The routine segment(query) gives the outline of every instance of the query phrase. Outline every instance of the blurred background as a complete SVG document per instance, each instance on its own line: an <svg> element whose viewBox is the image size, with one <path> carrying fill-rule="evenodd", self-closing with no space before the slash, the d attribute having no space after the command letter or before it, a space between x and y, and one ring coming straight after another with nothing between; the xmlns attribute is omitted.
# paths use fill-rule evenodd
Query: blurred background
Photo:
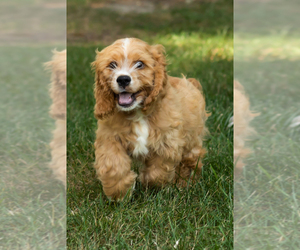
<svg viewBox="0 0 300 250"><path fill-rule="evenodd" d="M50 157L50 143L54 126L54 121L48 114L51 103L49 88L51 72L45 70L44 63L52 60L52 49L63 50L66 45L66 1L9 0L0 2L0 127L0 235L0 249L65 249L65 200L64 187L54 177L49 167Z"/></svg>
<svg viewBox="0 0 300 250"><path fill-rule="evenodd" d="M300 20L300 2L293 0L257 0L253 1L237 0L234 7L234 78L242 84L251 103L250 110L261 114L255 117L250 124L255 131L248 139L247 146L253 151L249 156L241 177L235 181L235 211L234 215L235 227L235 249L298 249L300 245L300 215L299 211L300 187L299 177L300 169L300 118L300 93L299 82L300 52L299 48L300 40L299 24ZM235 109L241 107L237 105Z"/></svg>
<svg viewBox="0 0 300 250"><path fill-rule="evenodd" d="M230 22L232 18L230 15L230 5L231 1L205 0L174 0L176 1L166 0L161 1L155 0L147 1L127 0L123 1L89 0L70 0L68 3L68 44L80 43L89 42L87 43L96 42L106 44L111 43L117 39L127 37L142 37L147 40L156 35L165 35L178 34L181 32L202 32L210 34L214 34L217 32L226 32L232 29ZM216 20L208 19L209 15ZM209 4L216 2L216 4Z"/></svg>

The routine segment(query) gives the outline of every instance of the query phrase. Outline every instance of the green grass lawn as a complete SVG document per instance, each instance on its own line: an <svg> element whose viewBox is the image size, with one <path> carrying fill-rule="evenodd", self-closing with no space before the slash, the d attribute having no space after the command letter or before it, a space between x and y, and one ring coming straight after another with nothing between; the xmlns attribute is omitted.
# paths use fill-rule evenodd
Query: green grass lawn
<svg viewBox="0 0 300 250"><path fill-rule="evenodd" d="M235 249L300 249L300 215L299 211L300 189L299 179L300 175L300 126L291 128L292 120L300 114L300 106L299 69L300 65L299 36L298 26L299 16L294 15L294 10L299 7L299 2L293 0L287 4L282 1L275 1L271 3L242 5L237 8L236 17L240 22L235 34L235 52L234 63L235 77L243 84L252 104L252 110L262 113L251 122L257 133L248 144L253 149L253 153L249 158L241 180L235 183Z"/></svg>
<svg viewBox="0 0 300 250"><path fill-rule="evenodd" d="M233 128L228 128L229 120L233 113L233 66L232 27L232 2L225 2L219 5L209 4L161 13L156 15L174 15L170 20L180 26L177 30L167 29L167 24L153 28L150 23L143 22L142 28L139 19L155 18L149 14L137 14L132 17L124 16L125 20L131 20L132 29L124 31L124 36L135 36L152 44L159 43L165 46L167 53L169 75L181 77L181 73L200 80L206 97L207 108L212 114L206 122L211 134L207 139L205 145L208 150L201 177L197 183L184 189L177 189L173 184L163 189L153 190L145 189L138 183L131 199L120 203L111 203L102 192L101 183L96 178L93 167L96 120L93 115L94 100L93 93L94 76L91 70L90 63L94 60L96 47L100 50L107 44L91 42L68 46L68 114L67 126L68 170L67 205L67 243L69 249L172 249L178 240L177 249L233 249ZM111 19L115 26L112 13L101 12L104 20ZM155 30L147 35L145 30ZM138 169L138 163L134 164L133 169ZM80 23L80 19L73 21Z"/></svg>
<svg viewBox="0 0 300 250"><path fill-rule="evenodd" d="M50 73L45 71L43 63L51 60L53 46L0 46L0 65L1 69L0 76L1 87L0 96L0 174L0 249L63 249L65 242L65 200L64 187L54 179L48 165L50 161L50 149L49 145L54 127L54 121L49 116L48 112L51 102L48 91L50 80Z"/></svg>

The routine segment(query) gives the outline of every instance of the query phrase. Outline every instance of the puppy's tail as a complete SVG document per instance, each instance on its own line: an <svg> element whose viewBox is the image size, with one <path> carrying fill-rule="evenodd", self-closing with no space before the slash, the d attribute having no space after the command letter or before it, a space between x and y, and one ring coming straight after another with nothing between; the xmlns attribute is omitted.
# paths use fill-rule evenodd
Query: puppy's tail
<svg viewBox="0 0 300 250"><path fill-rule="evenodd" d="M187 80L190 82L198 89L202 92L202 87L199 81L198 81L194 78L188 78Z"/></svg>

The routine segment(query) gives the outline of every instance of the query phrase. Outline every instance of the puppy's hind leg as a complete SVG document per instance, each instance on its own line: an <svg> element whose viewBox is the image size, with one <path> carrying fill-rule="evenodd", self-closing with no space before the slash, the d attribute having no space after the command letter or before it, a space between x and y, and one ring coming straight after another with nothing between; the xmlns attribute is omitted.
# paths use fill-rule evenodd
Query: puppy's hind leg
<svg viewBox="0 0 300 250"><path fill-rule="evenodd" d="M193 148L190 152L186 153L183 154L183 156L182 160L178 166L176 168L176 176L174 182L179 186L184 187L188 184L189 179L192 183L198 180L201 174L201 169L203 165L201 161L201 160L204 156L206 152L205 148L199 147L195 147L197 148Z"/></svg>
<svg viewBox="0 0 300 250"><path fill-rule="evenodd" d="M156 155L149 158L151 159L146 160L146 167L141 170L140 173L140 178L139 176L141 183L145 186L157 186L161 187L169 183L174 179L175 173L175 163L174 161L170 159L166 159L160 156Z"/></svg>

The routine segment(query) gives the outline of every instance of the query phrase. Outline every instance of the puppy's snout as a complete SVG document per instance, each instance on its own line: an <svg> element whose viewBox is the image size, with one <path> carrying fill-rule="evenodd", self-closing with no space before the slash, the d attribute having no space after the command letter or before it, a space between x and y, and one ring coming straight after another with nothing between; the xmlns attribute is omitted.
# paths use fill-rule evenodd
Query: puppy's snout
<svg viewBox="0 0 300 250"><path fill-rule="evenodd" d="M117 80L119 86L123 88L124 88L130 84L131 80L132 79L128 76L126 75L122 75L118 77Z"/></svg>

